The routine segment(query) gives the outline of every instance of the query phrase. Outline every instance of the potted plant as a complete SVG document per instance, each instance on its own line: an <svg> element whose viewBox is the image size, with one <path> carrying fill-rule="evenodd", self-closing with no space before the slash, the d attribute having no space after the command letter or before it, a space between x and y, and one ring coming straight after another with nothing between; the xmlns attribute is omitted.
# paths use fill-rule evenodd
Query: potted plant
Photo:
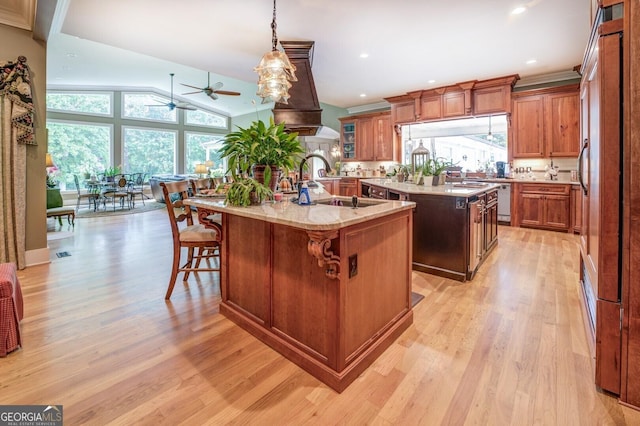
<svg viewBox="0 0 640 426"><path fill-rule="evenodd" d="M269 188L273 191L276 187L281 169L294 170L296 165L301 159L305 152L298 138L298 133L288 133L285 129L285 123L276 124L271 116L268 125L261 120L255 121L247 128L238 127L237 131L229 133L222 141L221 156L227 159L228 172L232 174L235 180L238 174L248 173L251 168L253 176L259 181L268 184Z"/></svg>
<svg viewBox="0 0 640 426"><path fill-rule="evenodd" d="M434 185L444 184L444 178L447 168L453 165L453 163L441 157L436 157L438 158L429 159L425 164L423 168L423 175L428 176L433 176L432 180L432 184Z"/></svg>
<svg viewBox="0 0 640 426"><path fill-rule="evenodd" d="M230 185L226 193L226 199L227 203L233 206L248 206L252 204L259 204L273 195L273 192L267 187L253 178L247 177L243 178L236 178Z"/></svg>

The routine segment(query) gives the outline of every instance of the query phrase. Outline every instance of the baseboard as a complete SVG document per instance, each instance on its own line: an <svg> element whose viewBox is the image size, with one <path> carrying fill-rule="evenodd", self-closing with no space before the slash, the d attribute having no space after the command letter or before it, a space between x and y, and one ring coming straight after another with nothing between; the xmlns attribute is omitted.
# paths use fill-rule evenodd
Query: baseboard
<svg viewBox="0 0 640 426"><path fill-rule="evenodd" d="M50 263L50 251L48 247L44 248L32 250L25 251L25 262L27 267L32 266L43 264Z"/></svg>

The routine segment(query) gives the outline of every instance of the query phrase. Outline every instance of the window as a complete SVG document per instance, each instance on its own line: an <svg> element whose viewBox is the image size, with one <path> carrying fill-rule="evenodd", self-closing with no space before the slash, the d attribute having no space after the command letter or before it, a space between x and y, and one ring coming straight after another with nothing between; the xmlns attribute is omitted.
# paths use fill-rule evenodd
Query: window
<svg viewBox="0 0 640 426"><path fill-rule="evenodd" d="M122 168L125 173L137 173L135 172L154 174L175 174L175 164L177 132L167 130L127 127L123 127L123 161Z"/></svg>
<svg viewBox="0 0 640 426"><path fill-rule="evenodd" d="M177 113L176 109L171 110L167 105L171 99L159 95L148 93L123 93L123 100L122 117L147 120L177 123Z"/></svg>
<svg viewBox="0 0 640 426"><path fill-rule="evenodd" d="M228 125L226 117L216 114L208 112L201 110L186 110L186 124L192 125L214 127L223 129L227 129Z"/></svg>
<svg viewBox="0 0 640 426"><path fill-rule="evenodd" d="M89 93L75 92L47 92L46 99L47 109L52 111L71 112L81 114L113 116L113 94L110 92L93 92Z"/></svg>
<svg viewBox="0 0 640 426"><path fill-rule="evenodd" d="M85 174L95 175L111 165L112 151L112 126L100 124L47 120L48 138L48 151L52 156L55 164L59 171L60 190L71 190L76 188L74 181L74 174L78 176L79 182L85 181Z"/></svg>
<svg viewBox="0 0 640 426"><path fill-rule="evenodd" d="M206 161L212 161L213 165L211 169L215 175L222 176L226 170L226 166L220 156L219 150L223 136L200 133L186 132L185 135L186 154L185 163L185 173L195 173L195 164L202 163L206 163Z"/></svg>
<svg viewBox="0 0 640 426"><path fill-rule="evenodd" d="M491 116L491 124L489 124L489 117L482 117L406 125L402 126L403 152L403 164L411 164L411 152L418 147L421 142L430 152L430 158L443 158L463 168L463 171L482 171L495 170L495 161L507 161L507 123L505 115Z"/></svg>

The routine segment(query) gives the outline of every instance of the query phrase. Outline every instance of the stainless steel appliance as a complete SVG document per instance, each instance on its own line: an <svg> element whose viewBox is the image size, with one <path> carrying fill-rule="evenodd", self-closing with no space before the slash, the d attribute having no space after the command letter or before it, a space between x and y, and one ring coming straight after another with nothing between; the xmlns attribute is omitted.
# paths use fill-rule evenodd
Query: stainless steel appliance
<svg viewBox="0 0 640 426"><path fill-rule="evenodd" d="M505 178L506 164L507 163L502 161L498 161L494 164L496 164L496 177L499 178Z"/></svg>
<svg viewBox="0 0 640 426"><path fill-rule="evenodd" d="M510 222L511 204L511 184L502 184L498 189L498 222Z"/></svg>

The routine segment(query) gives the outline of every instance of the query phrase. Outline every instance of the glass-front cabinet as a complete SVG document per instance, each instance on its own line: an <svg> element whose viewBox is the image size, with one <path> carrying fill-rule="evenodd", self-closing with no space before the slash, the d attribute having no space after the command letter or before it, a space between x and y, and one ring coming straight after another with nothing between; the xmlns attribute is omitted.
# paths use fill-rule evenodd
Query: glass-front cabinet
<svg viewBox="0 0 640 426"><path fill-rule="evenodd" d="M341 131L342 153L342 160L349 160L356 159L356 125L355 121L346 121L341 123Z"/></svg>

